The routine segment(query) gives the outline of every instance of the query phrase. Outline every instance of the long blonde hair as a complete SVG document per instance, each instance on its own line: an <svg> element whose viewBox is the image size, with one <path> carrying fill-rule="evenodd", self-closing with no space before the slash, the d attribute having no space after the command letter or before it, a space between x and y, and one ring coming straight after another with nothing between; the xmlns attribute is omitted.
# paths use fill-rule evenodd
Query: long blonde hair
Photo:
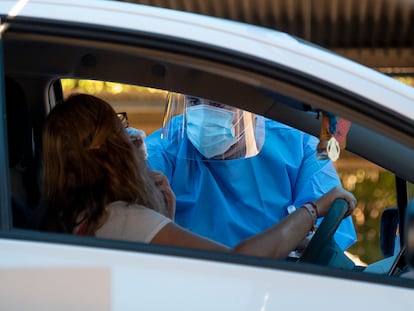
<svg viewBox="0 0 414 311"><path fill-rule="evenodd" d="M43 187L40 227L44 229L62 232L72 232L79 222L79 215L84 214L84 218L88 221L88 234L93 235L104 212L105 206L112 202L120 200L139 204L158 211L163 211L165 208L162 196L149 175L145 160L128 139L120 120L112 107L106 102L92 95L78 94L71 96L52 110L46 121L43 134L43 171L42 175Z"/></svg>

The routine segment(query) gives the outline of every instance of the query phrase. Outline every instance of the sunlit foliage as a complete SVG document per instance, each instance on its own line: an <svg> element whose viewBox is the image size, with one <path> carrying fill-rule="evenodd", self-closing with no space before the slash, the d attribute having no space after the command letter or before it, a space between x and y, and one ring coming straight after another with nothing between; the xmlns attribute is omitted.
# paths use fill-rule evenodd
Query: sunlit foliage
<svg viewBox="0 0 414 311"><path fill-rule="evenodd" d="M374 170L370 169L364 170L363 168L356 170L343 170L338 172L340 176L343 186L353 193L357 197L358 203L353 218L357 233L358 242L348 250L358 256L363 262L370 263L383 258L380 247L379 232L381 217L383 210L387 208L396 206L395 178L394 175L386 171Z"/></svg>
<svg viewBox="0 0 414 311"><path fill-rule="evenodd" d="M406 84L410 85L414 87L414 77L408 76L402 76L398 77L394 77L398 80Z"/></svg>
<svg viewBox="0 0 414 311"><path fill-rule="evenodd" d="M156 89L139 86L117 83L105 81L91 80L62 79L61 80L63 90L69 93L68 90L72 91L81 91L87 93L96 95L103 93L108 93L114 95L120 94L122 93L139 92L143 93L154 94L162 91Z"/></svg>

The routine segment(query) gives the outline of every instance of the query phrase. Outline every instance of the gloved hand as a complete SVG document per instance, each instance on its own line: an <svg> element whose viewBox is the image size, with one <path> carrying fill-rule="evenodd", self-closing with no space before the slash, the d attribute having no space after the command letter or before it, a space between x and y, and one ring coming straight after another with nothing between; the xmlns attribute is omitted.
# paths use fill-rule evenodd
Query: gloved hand
<svg viewBox="0 0 414 311"><path fill-rule="evenodd" d="M126 127L125 130L127 135L131 141L138 149L142 150L145 160L148 157L147 150L145 143L146 134L143 130L132 128L134 127Z"/></svg>
<svg viewBox="0 0 414 311"><path fill-rule="evenodd" d="M174 193L171 188L168 180L165 175L158 171L151 171L151 175L154 181L156 187L159 189L163 196L165 204L166 211L164 215L164 216L168 217L173 220L174 220L176 207L176 198Z"/></svg>

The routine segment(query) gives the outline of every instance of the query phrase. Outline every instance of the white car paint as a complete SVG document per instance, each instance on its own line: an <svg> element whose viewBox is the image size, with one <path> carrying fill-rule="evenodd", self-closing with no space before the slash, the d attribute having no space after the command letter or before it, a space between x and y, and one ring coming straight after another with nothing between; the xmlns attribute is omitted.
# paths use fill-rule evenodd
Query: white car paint
<svg viewBox="0 0 414 311"><path fill-rule="evenodd" d="M169 310L197 310L201 311L222 310L246 311L255 310L260 311L293 309L314 310L361 310L368 300L375 310L405 310L411 300L412 290L402 288L356 282L335 278L295 273L279 270L187 258L165 256L150 254L44 243L7 240L0 240L0 248L3 255L0 260L0 305L2 310L45 310L45 305L50 310L56 310L53 306L59 306L59 310Z"/></svg>
<svg viewBox="0 0 414 311"><path fill-rule="evenodd" d="M199 41L237 51L242 50L257 57L279 63L332 83L340 81L340 85L350 91L361 95L386 107L390 107L397 112L409 118L414 120L414 111L411 106L414 99L414 89L384 75L379 75L373 70L323 50L318 50L300 42L284 34L268 29L252 26L248 26L231 21L211 17L190 15L186 13L165 9L156 9L152 7L120 2L90 0L86 1L78 0L27 0L15 16L27 16L46 19L51 19L89 24L105 25L109 27L138 30L184 38L195 42ZM3 0L0 6L1 12L8 12L20 1Z"/></svg>

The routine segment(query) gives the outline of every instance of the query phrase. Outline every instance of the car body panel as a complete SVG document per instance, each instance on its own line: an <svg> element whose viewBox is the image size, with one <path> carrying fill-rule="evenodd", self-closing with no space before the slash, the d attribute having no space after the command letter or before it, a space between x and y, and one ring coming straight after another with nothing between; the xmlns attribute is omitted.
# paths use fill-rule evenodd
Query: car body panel
<svg viewBox="0 0 414 311"><path fill-rule="evenodd" d="M219 306L225 310L272 310L280 308L305 308L311 310L328 310L334 304L336 310L359 309L367 301L373 302L369 305L384 310L392 306L397 309L406 307L412 293L411 289L352 281L324 276L307 275L279 270L202 260L100 249L91 249L75 246L65 246L52 244L3 240L1 244L2 252L9 254L8 258L2 258L0 262L0 275L10 277L10 282L3 283L1 293L3 307L21 306L20 301L23 295L31 311L44 306L43 298L53 306L53 297L48 297L54 293L59 296L62 289L71 290L62 296L70 307L79 310L87 310L89 303L96 305L90 298L99 299L96 304L104 310L135 310L140 307L149 310L212 310ZM81 290L71 289L70 285L81 286ZM21 282L19 277L23 272L25 276L25 282ZM348 301L342 301L349 295ZM109 309L105 303L111 304ZM16 291L20 294L17 298Z"/></svg>

